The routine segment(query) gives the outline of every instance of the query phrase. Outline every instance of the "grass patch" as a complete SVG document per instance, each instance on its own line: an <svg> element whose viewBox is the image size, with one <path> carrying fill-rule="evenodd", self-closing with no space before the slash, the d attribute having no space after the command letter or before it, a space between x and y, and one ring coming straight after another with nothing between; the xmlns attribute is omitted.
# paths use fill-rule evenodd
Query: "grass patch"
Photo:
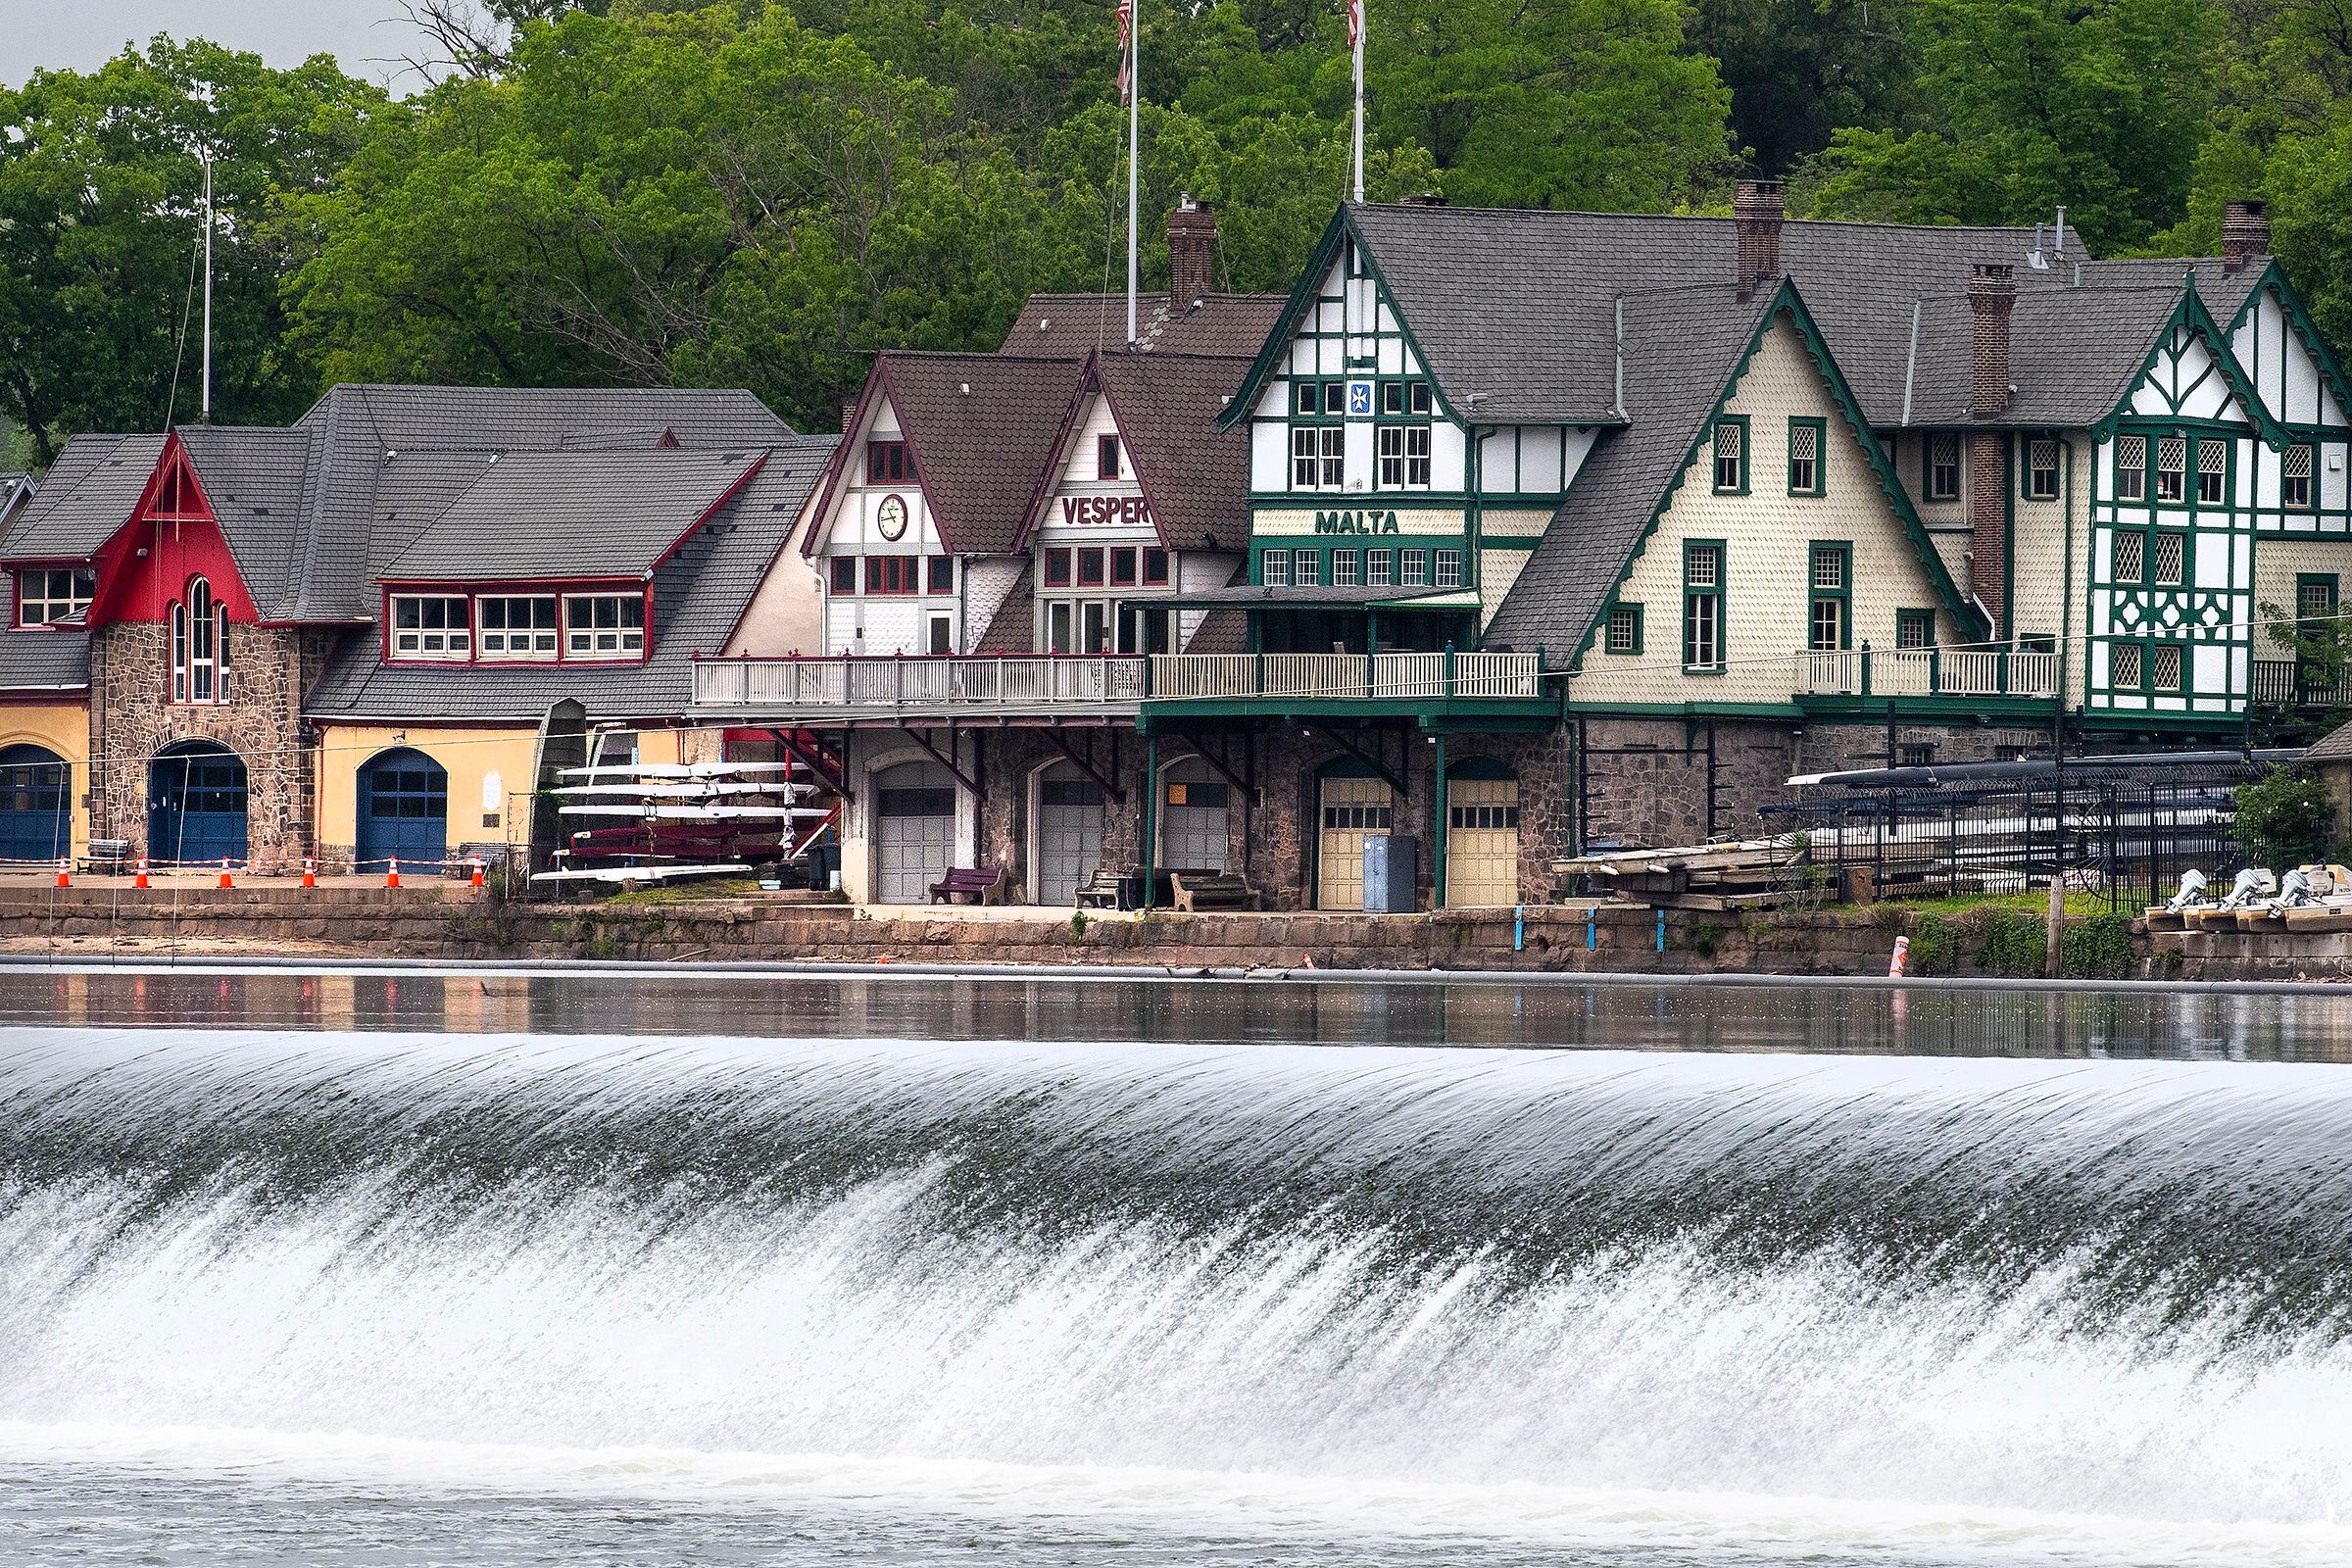
<svg viewBox="0 0 2352 1568"><path fill-rule="evenodd" d="M680 883L657 885L621 892L603 902L603 907L628 907L664 906L711 899L739 897L759 891L757 879L744 877L693 878Z"/></svg>
<svg viewBox="0 0 2352 1568"><path fill-rule="evenodd" d="M1962 895L1932 899L1888 901L1922 915L1960 916L1976 910L2027 913L2045 918L2049 901L2046 887L2022 893L2009 895ZM2069 891L2064 898L2064 912L2071 917L2089 919L2111 912L2104 896L2081 891Z"/></svg>

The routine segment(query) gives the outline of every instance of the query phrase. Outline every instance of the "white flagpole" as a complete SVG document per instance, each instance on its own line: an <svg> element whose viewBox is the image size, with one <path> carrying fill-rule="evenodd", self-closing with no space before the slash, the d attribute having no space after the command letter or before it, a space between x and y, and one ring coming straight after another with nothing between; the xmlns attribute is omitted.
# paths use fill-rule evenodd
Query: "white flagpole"
<svg viewBox="0 0 2352 1568"><path fill-rule="evenodd" d="M201 153L205 176L203 269L204 309L203 314L202 377L200 400L200 423L209 424L212 383L213 281L213 235L215 224L213 185L213 159L208 149Z"/></svg>
<svg viewBox="0 0 2352 1568"><path fill-rule="evenodd" d="M1360 205L1365 199L1364 171L1365 136L1364 127L1364 0L1350 0L1351 43L1354 100L1352 199Z"/></svg>
<svg viewBox="0 0 2352 1568"><path fill-rule="evenodd" d="M1128 254L1127 341L1132 346L1138 339L1139 248L1140 79L1140 6L1130 3L1128 90L1130 114L1129 138L1130 163L1128 188Z"/></svg>

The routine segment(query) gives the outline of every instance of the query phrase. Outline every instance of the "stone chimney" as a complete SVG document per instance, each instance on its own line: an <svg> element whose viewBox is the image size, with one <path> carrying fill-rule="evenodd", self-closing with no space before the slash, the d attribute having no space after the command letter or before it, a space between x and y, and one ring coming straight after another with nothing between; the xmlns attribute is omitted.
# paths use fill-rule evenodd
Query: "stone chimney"
<svg viewBox="0 0 2352 1568"><path fill-rule="evenodd" d="M2003 508L2008 480L2004 459L2005 433L1980 429L1969 436L1969 504L1972 531L1969 553L1971 592L1991 621L1996 641L2011 632L2006 596L2008 581L2008 540ZM1971 413L1979 419L1994 418L2006 409L2011 395L2011 323L2016 295L2015 275L2009 265L1978 265L1967 287L1972 330Z"/></svg>
<svg viewBox="0 0 2352 1568"><path fill-rule="evenodd" d="M2266 202L2246 200L2231 200L2226 203L2223 229L2223 258L2225 272L2237 272L2252 259L2270 254L2271 240Z"/></svg>
<svg viewBox="0 0 2352 1568"><path fill-rule="evenodd" d="M1784 188L1780 181L1742 180L1736 187L1734 210L1737 249L1735 277L1740 300L1750 299L1761 281L1781 275L1780 241L1785 215Z"/></svg>
<svg viewBox="0 0 2352 1568"><path fill-rule="evenodd" d="M1209 206L1185 195L1168 220L1168 237L1170 251L1170 309L1180 312L1214 291L1214 265L1217 236L1215 220Z"/></svg>

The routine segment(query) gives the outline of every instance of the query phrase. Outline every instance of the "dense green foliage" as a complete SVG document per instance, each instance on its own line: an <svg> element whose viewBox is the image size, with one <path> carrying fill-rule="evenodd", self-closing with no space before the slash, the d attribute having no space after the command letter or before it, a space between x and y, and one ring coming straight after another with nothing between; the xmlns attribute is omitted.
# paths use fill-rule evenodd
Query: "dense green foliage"
<svg viewBox="0 0 2352 1568"><path fill-rule="evenodd" d="M2307 775L2275 765L2258 780L2236 788L2233 835L2253 865L2284 869L2321 859L2328 851L2333 812L2326 787Z"/></svg>
<svg viewBox="0 0 2352 1568"><path fill-rule="evenodd" d="M74 429L159 426L173 402L203 146L221 157L218 413L228 419L284 418L332 377L750 385L800 421L821 423L878 347L992 345L1026 292L1116 286L1125 207L1111 0L419 0L444 18L440 84L397 102L318 59L286 72L207 44L160 39L90 74L43 72L0 94L0 406L39 462ZM1798 213L1967 223L2069 220L2100 254L2214 249L2225 197L2268 196L2279 246L2328 331L2352 339L2352 30L2335 8L2273 0L1367 0L1371 195L1439 189L1458 204L1722 211L1740 172L1788 175ZM1348 186L1349 81L1341 0L1224 0L1179 8L1142 0L1145 278L1165 279L1161 218L1185 192L1217 204L1224 287L1285 288ZM177 410L192 404L193 368L179 367Z"/></svg>

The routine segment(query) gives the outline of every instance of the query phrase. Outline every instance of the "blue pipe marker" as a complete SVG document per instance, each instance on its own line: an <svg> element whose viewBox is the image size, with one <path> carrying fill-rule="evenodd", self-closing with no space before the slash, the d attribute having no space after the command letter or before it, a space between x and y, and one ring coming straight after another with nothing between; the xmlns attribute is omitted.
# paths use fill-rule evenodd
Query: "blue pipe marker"
<svg viewBox="0 0 2352 1568"><path fill-rule="evenodd" d="M1666 947L1666 916L1662 907L1657 910L1656 919L1656 951L1662 954Z"/></svg>
<svg viewBox="0 0 2352 1568"><path fill-rule="evenodd" d="M1588 952L1596 951L1597 945L1596 920L1596 910L1588 910Z"/></svg>
<svg viewBox="0 0 2352 1568"><path fill-rule="evenodd" d="M1524 906L1515 906L1514 941L1514 952L1523 952L1525 931Z"/></svg>

